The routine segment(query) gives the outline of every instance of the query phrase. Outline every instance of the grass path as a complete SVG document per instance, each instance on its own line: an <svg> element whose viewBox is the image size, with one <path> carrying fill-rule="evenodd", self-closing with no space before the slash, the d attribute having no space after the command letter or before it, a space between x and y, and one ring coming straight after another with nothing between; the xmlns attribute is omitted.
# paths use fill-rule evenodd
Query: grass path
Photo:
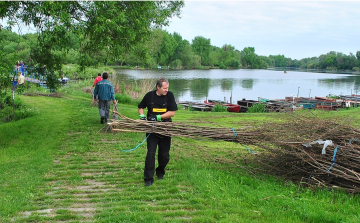
<svg viewBox="0 0 360 223"><path fill-rule="evenodd" d="M234 143L201 141L179 138L174 138L171 153L171 158L164 181L157 181L150 187L143 187L143 169L146 152L146 144L131 152L122 152L121 149L132 149L144 139L144 134L133 133L103 134L97 108L90 105L91 101L87 95L77 95L66 98L34 97L21 96L26 103L35 107L39 111L39 115L15 122L0 125L2 136L0 140L1 151L0 164L0 222L358 222L360 218L359 197L336 192L303 190L296 185L268 176L253 176L236 167L236 161L240 163L243 155L249 155L244 147ZM218 122L230 123L237 117L227 113L223 115L194 113L190 116L184 111L178 111L176 120L197 122L208 119L210 124L214 125ZM136 107L122 104L119 108L121 113L131 118L138 118ZM265 116L257 115L241 116L236 120L237 124L241 123L248 117L263 120ZM218 162L219 160L232 162Z"/></svg>
<svg viewBox="0 0 360 223"><path fill-rule="evenodd" d="M194 207L183 200L190 196L191 186L178 182L174 185L167 180L156 182L151 188L144 188L142 174L144 162L145 146L138 149L142 152L128 153L120 151L121 147L128 148L137 145L142 135L130 133L122 135L119 141L117 135L98 133L102 126L99 123L97 109L87 106L89 101L70 100L44 97L23 97L23 100L39 109L42 117L37 117L38 126L33 126L37 136L27 142L27 146L32 144L39 153L45 150L51 150L48 162L49 171L45 173L45 184L41 185L38 192L33 197L33 203L29 204L12 219L16 221L70 221L91 222L96 221L109 222L113 221L124 222L142 221L161 222L168 218L172 221L180 221L193 218L196 211ZM51 138L56 141L45 141L46 145L40 145L38 137ZM150 210L154 214L144 215L142 211L136 213L132 210ZM188 212L192 212L192 217L188 217Z"/></svg>

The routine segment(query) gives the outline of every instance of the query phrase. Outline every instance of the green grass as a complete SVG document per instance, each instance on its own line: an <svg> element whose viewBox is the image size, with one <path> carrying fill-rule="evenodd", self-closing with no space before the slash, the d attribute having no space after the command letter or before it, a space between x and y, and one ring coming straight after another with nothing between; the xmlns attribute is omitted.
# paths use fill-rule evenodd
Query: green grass
<svg viewBox="0 0 360 223"><path fill-rule="evenodd" d="M226 112L227 111L227 107L220 105L222 104L217 104L212 108L212 112Z"/></svg>
<svg viewBox="0 0 360 223"><path fill-rule="evenodd" d="M53 222L57 221L74 222L86 221L91 222L359 222L360 218L359 196L325 189L308 189L271 175L254 175L239 166L244 156L254 156L242 145L230 142L201 140L174 137L172 142L171 157L164 180L155 182L151 187L143 187L143 170L146 153L146 143L133 152L122 152L121 149L132 149L144 140L146 134L138 133L103 133L97 107L91 106L91 96L80 90L90 83L80 82L60 90L64 97L60 98L29 96L19 96L23 102L37 111L33 116L14 122L0 124L0 222ZM277 119L279 114L258 113L244 114L237 114L225 112L202 112L188 111L179 109L172 121L205 126L240 127ZM351 109L338 112L319 112L315 111L315 115L330 118L342 116L358 119L358 109ZM119 104L119 112L130 118L138 119L137 107L133 105Z"/></svg>

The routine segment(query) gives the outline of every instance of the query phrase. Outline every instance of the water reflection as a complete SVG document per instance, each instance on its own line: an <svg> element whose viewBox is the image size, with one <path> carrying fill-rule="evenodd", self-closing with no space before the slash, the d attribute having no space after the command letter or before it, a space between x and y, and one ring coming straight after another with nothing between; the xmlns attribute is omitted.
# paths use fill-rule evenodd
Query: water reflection
<svg viewBox="0 0 360 223"><path fill-rule="evenodd" d="M120 81L131 84L136 80L138 82L145 79L153 79L154 83L159 78L164 77L168 79L170 83L170 90L174 93L177 100L184 101L202 101L208 99L220 100L229 99L231 95L234 103L243 98L256 100L260 97L274 99L285 98L286 96L297 95L304 97L325 96L329 94L339 95L340 94L353 94L357 92L357 89L360 84L360 76L348 74L312 73L308 72L290 71L286 73L282 71L264 70L187 70L183 71L161 70L117 70L116 78Z"/></svg>
<svg viewBox="0 0 360 223"><path fill-rule="evenodd" d="M199 78L201 79L193 79L190 81L189 79L189 83L190 93L191 97L195 100L200 100L204 98L208 97L209 92L211 84L210 85L211 80L209 79ZM175 85L177 83L176 79L174 81L173 79ZM176 96L176 92L174 92L175 94Z"/></svg>
<svg viewBox="0 0 360 223"><path fill-rule="evenodd" d="M255 81L253 80L255 79L242 79L240 80L241 84L241 87L245 89L251 90L253 87Z"/></svg>

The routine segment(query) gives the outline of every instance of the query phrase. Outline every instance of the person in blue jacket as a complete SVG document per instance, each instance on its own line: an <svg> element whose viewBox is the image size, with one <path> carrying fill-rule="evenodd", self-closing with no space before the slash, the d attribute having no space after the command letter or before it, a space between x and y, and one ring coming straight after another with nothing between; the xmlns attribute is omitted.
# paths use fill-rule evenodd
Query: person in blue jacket
<svg viewBox="0 0 360 223"><path fill-rule="evenodd" d="M101 119L101 124L106 123L108 122L110 111L110 105L112 100L114 105L115 104L116 104L114 88L111 82L108 81L108 73L104 72L102 75L103 80L98 82L95 86L94 93L94 102L98 102L98 106Z"/></svg>

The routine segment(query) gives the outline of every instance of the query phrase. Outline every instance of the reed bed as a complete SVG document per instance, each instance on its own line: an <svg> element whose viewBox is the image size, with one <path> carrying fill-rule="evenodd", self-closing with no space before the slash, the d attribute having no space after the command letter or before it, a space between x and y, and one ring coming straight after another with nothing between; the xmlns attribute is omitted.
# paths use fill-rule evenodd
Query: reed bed
<svg viewBox="0 0 360 223"><path fill-rule="evenodd" d="M288 113L276 115L276 119L263 123L237 128L208 127L172 122L153 122L130 119L114 111L119 119L108 123L108 128L113 132L132 132L155 133L160 135L176 137L185 137L197 139L207 138L213 140L222 140L240 143L246 147L256 148L257 154L253 156L249 155L241 157L236 157L232 160L223 160L223 162L234 162L238 167L243 167L253 173L275 174L293 182L300 182L304 185L317 186L329 188L340 188L355 193L360 192L360 144L358 140L360 129L353 126L354 120L343 118L320 118L311 113ZM324 145L317 142L331 140L332 144L327 146L323 155Z"/></svg>
<svg viewBox="0 0 360 223"><path fill-rule="evenodd" d="M155 89L156 80L150 79L146 79L142 80L136 80L131 84L127 84L123 83L118 80L110 80L113 82L115 93L122 93L128 95L134 100L138 100L140 99L148 92Z"/></svg>

